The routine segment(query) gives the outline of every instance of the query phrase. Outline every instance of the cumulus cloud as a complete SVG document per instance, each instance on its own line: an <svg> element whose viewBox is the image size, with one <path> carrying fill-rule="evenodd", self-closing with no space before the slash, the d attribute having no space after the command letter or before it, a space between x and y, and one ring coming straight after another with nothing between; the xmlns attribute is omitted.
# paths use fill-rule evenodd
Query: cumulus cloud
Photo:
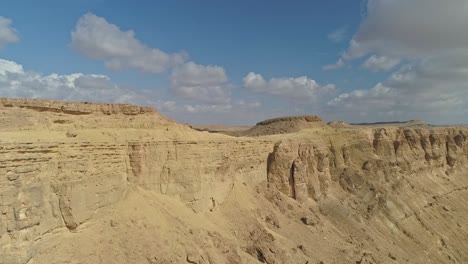
<svg viewBox="0 0 468 264"><path fill-rule="evenodd" d="M190 105L183 101L160 98L155 90L147 90L127 88L117 85L107 75L74 73L66 75L53 74L45 75L30 71L25 71L22 65L12 61L0 59L0 97L21 98L31 98L70 101L85 101L109 103L127 103L154 107L159 111L180 121L188 122L191 120L198 120L199 123L209 123L213 120L221 120L230 114L230 110L237 111L245 115L247 111L262 106L257 102L240 101L233 103L228 102L224 104L210 104L210 102L203 102ZM213 76L205 76L205 82L208 83L207 79L213 79ZM242 121L242 115L237 116L237 118Z"/></svg>
<svg viewBox="0 0 468 264"><path fill-rule="evenodd" d="M0 59L0 75L13 74L24 73L24 71L23 66L12 61Z"/></svg>
<svg viewBox="0 0 468 264"><path fill-rule="evenodd" d="M202 105L198 104L196 105L185 105L184 108L186 111L193 114L208 113L218 112L223 111L230 110L234 107L230 104L224 105Z"/></svg>
<svg viewBox="0 0 468 264"><path fill-rule="evenodd" d="M250 108L256 108L262 106L262 103L257 101L249 102L248 102L244 100L240 100L236 102L236 105L241 107Z"/></svg>
<svg viewBox="0 0 468 264"><path fill-rule="evenodd" d="M461 0L446 1L428 0L414 0L410 1L398 0L367 0L367 13L363 18L358 31L353 37L347 50L341 58L349 61L371 55L361 67L374 71L385 71L393 69L403 60L407 64L402 66L387 79L379 83L372 88L343 93L328 103L330 113L345 115L352 120L360 116L366 120L422 119L437 123L453 123L466 122L466 115L468 111L468 103L465 98L468 98L468 26L468 2Z"/></svg>
<svg viewBox="0 0 468 264"><path fill-rule="evenodd" d="M131 103L147 105L152 105L156 103L148 99L148 95L143 91L137 91L123 88L113 83L109 77L104 75L75 73L67 75L52 74L48 75L44 75L34 72L24 70L22 65L16 63L16 62L0 59L0 97L27 98L38 98L71 101L87 101L102 102L125 103Z"/></svg>
<svg viewBox="0 0 468 264"><path fill-rule="evenodd" d="M385 56L379 56L373 55L367 59L362 65L362 68L364 68L368 70L373 72L384 71L388 71L392 69L400 63L402 61L399 59L392 58Z"/></svg>
<svg viewBox="0 0 468 264"><path fill-rule="evenodd" d="M81 53L91 58L104 61L107 68L111 70L117 71L131 68L146 72L156 73L160 73L170 68L183 63L186 59L187 55L182 52L170 54L162 51L160 49L147 47L136 38L133 31L123 31L116 25L110 23L103 18L90 13L82 16L78 21L75 28L71 33L72 42L71 46Z"/></svg>
<svg viewBox="0 0 468 264"><path fill-rule="evenodd" d="M34 98L70 101L86 101L110 103L129 103L154 107L159 111L182 122L199 123L226 123L226 119L233 124L251 124L263 118L263 114L254 111L262 106L261 102L245 100L234 101L229 98L220 101L206 100L196 100L192 103L176 98L165 100L157 95L156 91L126 88L115 84L107 75L74 73L65 75L55 74L45 75L31 71L26 71L21 64L8 60L0 59L0 97L21 98ZM192 87L203 84L213 85L227 82L227 78L223 68L216 66L205 66L189 63L185 69L178 69L177 74L185 85L192 85ZM211 90L202 90L201 94Z"/></svg>
<svg viewBox="0 0 468 264"><path fill-rule="evenodd" d="M184 105L184 109L188 112L193 114L206 113L218 113L222 112L239 111L243 112L247 110L248 111L261 107L263 105L259 102L255 101L250 101L240 100L232 104L231 103L222 105L197 104L195 105Z"/></svg>
<svg viewBox="0 0 468 264"><path fill-rule="evenodd" d="M315 101L319 96L332 93L337 89L334 84L328 84L324 86L319 85L316 81L305 76L294 78L272 78L269 80L265 80L261 74L250 72L243 79L243 86L252 91L258 93L262 93L298 101Z"/></svg>
<svg viewBox="0 0 468 264"><path fill-rule="evenodd" d="M423 58L451 50L461 52L468 52L468 7L468 3L464 0L443 1L433 0L414 0L410 1L400 0L389 1L385 0L367 0L366 13L357 31L352 38L347 49L342 55L340 59L346 61L357 59L369 55L379 55L379 58L407 59L414 60ZM339 64L333 65L326 66L330 69L338 68ZM372 56L370 60L376 61Z"/></svg>
<svg viewBox="0 0 468 264"><path fill-rule="evenodd" d="M395 120L422 119L437 123L456 123L465 118L468 113L468 102L464 99L468 97L468 63L468 54L461 55L456 53L443 54L411 64L406 65L394 73L386 80L367 90L358 90L342 94L327 103L331 112L344 114L352 120L359 116L365 116L367 120Z"/></svg>
<svg viewBox="0 0 468 264"><path fill-rule="evenodd" d="M172 94L182 99L194 100L199 103L208 104L225 104L230 102L230 89L232 85L228 83L228 79L225 71L221 66L204 65L200 65L193 62L186 62L188 55L185 53L180 53L168 54L156 48L150 48L141 43L135 36L134 31L123 31L116 25L110 23L101 17L89 13L84 15L79 19L75 28L71 33L72 41L72 47L82 53L91 58L105 61L105 64L108 69L118 71L132 68L147 72L156 73L160 73L170 69L170 90ZM173 109L175 106L166 104L161 107Z"/></svg>
<svg viewBox="0 0 468 264"><path fill-rule="evenodd" d="M371 53L383 54L395 57L419 57L449 50L468 50L468 2L464 0L441 1L437 0L414 0L410 1L402 0L367 0L367 13L360 25L359 30L354 36L347 51L344 56L349 59L359 58Z"/></svg>
<svg viewBox="0 0 468 264"><path fill-rule="evenodd" d="M172 115L177 116L177 119L182 122L188 122L192 124L220 124L245 125L254 124L260 120L273 117L271 114L275 109L262 109L262 105L260 102L247 100L239 100L224 105L208 104L182 104Z"/></svg>
<svg viewBox="0 0 468 264"><path fill-rule="evenodd" d="M345 26L340 28L339 28L332 32L327 35L328 39L332 42L337 43L339 43L346 39L347 33L347 27Z"/></svg>
<svg viewBox="0 0 468 264"><path fill-rule="evenodd" d="M230 102L230 90L232 85L228 83L228 78L223 67L207 65L209 66L196 64L192 62L188 62L173 69L170 78L171 86L170 88L173 94L182 98L196 100L202 102L214 104L225 104Z"/></svg>
<svg viewBox="0 0 468 264"><path fill-rule="evenodd" d="M322 69L327 71L332 70L336 70L341 68L346 65L345 64L344 60L341 58L340 57L336 63L323 66Z"/></svg>
<svg viewBox="0 0 468 264"><path fill-rule="evenodd" d="M173 112L177 110L178 108L177 103L174 101L170 100L166 101L162 100L157 100L154 104L159 111L164 112Z"/></svg>
<svg viewBox="0 0 468 264"><path fill-rule="evenodd" d="M13 43L19 41L19 39L17 35L16 30L11 26L12 22L11 20L0 16L0 48L4 47L6 44Z"/></svg>

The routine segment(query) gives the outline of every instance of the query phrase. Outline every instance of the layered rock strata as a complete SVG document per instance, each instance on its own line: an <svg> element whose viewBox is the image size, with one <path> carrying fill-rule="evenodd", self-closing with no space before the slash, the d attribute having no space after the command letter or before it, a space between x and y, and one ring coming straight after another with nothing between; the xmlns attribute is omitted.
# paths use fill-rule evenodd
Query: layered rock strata
<svg viewBox="0 0 468 264"><path fill-rule="evenodd" d="M358 223L366 222L369 227L365 230L378 230L379 235L371 237L373 242L387 235L399 249L402 257L399 261L408 261L412 263L423 263L429 259L439 263L462 263L468 261L468 249L458 242L468 240L468 231L464 223L464 214L468 208L468 145L467 141L468 131L461 128L435 128L431 129L390 127L391 128L347 129L329 134L321 140L299 139L283 140L277 143L269 157L268 172L268 183L302 204L312 198L320 204L321 212L334 221L345 230L351 228L352 218Z"/></svg>
<svg viewBox="0 0 468 264"><path fill-rule="evenodd" d="M461 128L434 128L326 126L318 118L300 117L262 122L258 127L293 127L302 122L308 124L294 133L251 138L238 138L194 131L169 119L150 109L126 105L68 103L42 100L0 99L0 263L46 263L48 256L56 256L55 264L68 257L55 254L53 248L66 249L67 245L54 244L55 239L82 239L80 235L94 229L93 222L102 224L110 207L126 210L125 204L144 203L139 197L152 197L151 193L165 195L183 203L184 210L188 208L195 215L207 214L226 226L235 227L231 234L216 228L179 230L180 239L193 236L212 248L229 255L229 259L213 258L211 263L247 260L284 263L290 259L319 262L319 258L338 263L337 254L343 259L384 263L426 263L429 259L438 263L468 263L466 213L468 209L468 131ZM108 227L121 231L142 229L156 236L160 231L157 221L150 219L133 219L131 212L125 210L125 217L114 211L112 217L130 221L120 225L111 218ZM121 245L129 262L150 253L131 250L141 250L140 238L150 244L156 241L141 232L132 245ZM204 263L209 259L202 248L201 253L191 252L173 259ZM169 219L173 219L171 209L156 207ZM164 227L170 230L185 227L178 222ZM150 263L158 263L160 255L145 259ZM140 212L142 216L155 217L151 212ZM140 205L145 208L156 208L150 203Z"/></svg>

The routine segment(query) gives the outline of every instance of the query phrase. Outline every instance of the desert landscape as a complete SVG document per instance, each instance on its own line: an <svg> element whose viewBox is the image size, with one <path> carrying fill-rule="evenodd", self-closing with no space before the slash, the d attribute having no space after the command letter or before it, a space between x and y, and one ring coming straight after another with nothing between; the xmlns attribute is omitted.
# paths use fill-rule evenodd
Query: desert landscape
<svg viewBox="0 0 468 264"><path fill-rule="evenodd" d="M99 0L0 1L0 264L468 264L468 0L448 0L273 1Z"/></svg>
<svg viewBox="0 0 468 264"><path fill-rule="evenodd" d="M121 104L78 103L44 100L1 98L0 103L0 175L0 219L0 264L124 263L412 263L468 263L468 228L466 220L468 210L467 143L468 130L461 127L433 127L420 122L378 125L350 125L343 122L324 123L318 116L303 116L280 118L264 121L249 129L239 130L238 136L198 131L165 117L152 108Z"/></svg>

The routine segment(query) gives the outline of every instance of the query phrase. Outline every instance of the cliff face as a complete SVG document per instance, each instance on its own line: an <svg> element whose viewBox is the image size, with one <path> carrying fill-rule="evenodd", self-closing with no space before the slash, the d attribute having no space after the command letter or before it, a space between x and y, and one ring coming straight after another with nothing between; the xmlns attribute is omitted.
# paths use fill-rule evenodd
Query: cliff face
<svg viewBox="0 0 468 264"><path fill-rule="evenodd" d="M317 200L322 196L326 197L331 179L338 182L346 190L353 192L371 181L377 182L382 181L387 182L400 179L400 175L404 175L437 170L446 177L458 170L463 169L468 155L468 146L465 142L468 135L467 130L454 128L414 129L392 128L378 128L358 131L347 130L347 134L338 135L329 137L329 142L324 141L308 142L302 139L296 140L287 140L276 143L273 152L269 155L268 174L268 181L291 198L294 194ZM301 190L294 184L300 184L304 182L307 188ZM342 141L354 138L354 140Z"/></svg>
<svg viewBox="0 0 468 264"><path fill-rule="evenodd" d="M128 181L145 189L159 193L178 197L190 207L197 212L212 210L223 201L233 187L235 181L241 181L254 185L265 181L266 161L268 153L271 151L272 143L268 141L250 141L168 142L132 142L128 144L129 169L127 173Z"/></svg>
<svg viewBox="0 0 468 264"><path fill-rule="evenodd" d="M308 262L341 263L345 260L360 263L425 263L429 260L439 263L468 263L468 251L464 242L468 240L468 228L465 224L468 210L468 130L454 128L345 127L333 128L321 124L295 133L252 138L236 138L223 135L197 132L164 117L150 109L126 105L67 103L42 100L0 99L0 263L259 263L304 263ZM300 120L309 123L318 120ZM282 125L289 120L281 119Z"/></svg>
<svg viewBox="0 0 468 264"><path fill-rule="evenodd" d="M0 196L1 207L0 222L0 254L3 258L0 263L25 263L35 255L34 242L47 234L65 227L73 232L105 208L115 204L123 198L130 184L159 193L175 197L197 212L209 211L221 204L232 188L235 180L254 184L264 181L267 154L271 151L272 143L267 141L233 140L224 136L204 138L205 133L197 133L160 116L151 109L125 105L89 104L28 100L2 99L0 110L4 114L3 122L9 122L0 131L3 136L0 141ZM15 126L21 128L19 132L14 131Z"/></svg>
<svg viewBox="0 0 468 264"><path fill-rule="evenodd" d="M376 242L383 235L394 241L387 246L396 250L402 262L421 263L430 259L438 263L462 263L468 261L468 251L461 241L468 241L468 235L463 214L468 210L468 182L468 145L466 141L468 134L467 130L455 128L413 129L406 128L389 127L357 130L348 129L328 136L328 142L324 140L312 142L302 139L285 140L276 144L269 158L268 171L268 181L283 193L301 203L310 198L318 202L323 213L335 221L344 229L359 232L358 226L367 231L368 240L374 241L365 248L375 248L376 253L384 248Z"/></svg>
<svg viewBox="0 0 468 264"><path fill-rule="evenodd" d="M24 108L44 112L49 112L62 113L76 115L86 115L96 113L101 113L109 115L113 114L136 115L146 113L155 113L154 109L150 107L143 107L126 104L115 104L93 103L83 103L67 102L36 99L20 99L0 98L0 105L4 108L12 107L19 108Z"/></svg>

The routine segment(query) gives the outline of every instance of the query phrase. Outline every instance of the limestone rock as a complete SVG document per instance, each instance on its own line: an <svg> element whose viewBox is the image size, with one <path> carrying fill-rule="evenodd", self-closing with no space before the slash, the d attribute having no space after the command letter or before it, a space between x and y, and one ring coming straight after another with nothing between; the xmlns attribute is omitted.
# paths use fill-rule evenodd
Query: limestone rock
<svg viewBox="0 0 468 264"><path fill-rule="evenodd" d="M318 147L311 144L300 144L294 141L283 141L276 144L272 153L270 154L268 162L268 181L277 188L284 193L302 203L310 197L316 200L323 196L326 196L330 179L329 162L328 153L323 151Z"/></svg>
<svg viewBox="0 0 468 264"><path fill-rule="evenodd" d="M468 158L467 129L456 127L398 126L392 125L335 127L324 126L319 118L301 117L262 122L259 126L275 132L277 127L300 126L301 131L270 135L265 137L245 138L196 131L175 122L150 109L135 106L20 99L0 99L0 264L51 263L233 263L318 263L345 262L351 260L360 263L402 262L407 263L463 263L468 262L466 219L468 208ZM67 132L76 133L76 137L67 137Z"/></svg>
<svg viewBox="0 0 468 264"><path fill-rule="evenodd" d="M155 109L148 107L142 107L126 104L106 104L83 102L85 103L73 102L68 102L47 100L35 99L20 99L0 98L0 105L4 107L14 107L30 109L42 112L52 112L69 114L80 115L85 115L94 113L113 114L136 115L144 113L153 113Z"/></svg>
<svg viewBox="0 0 468 264"><path fill-rule="evenodd" d="M233 135L244 136L260 136L278 134L283 134L297 132L302 129L325 126L322 120L319 116L292 116L290 117L283 117L271 119L266 120L258 123L253 127L245 131L236 133L232 133Z"/></svg>

